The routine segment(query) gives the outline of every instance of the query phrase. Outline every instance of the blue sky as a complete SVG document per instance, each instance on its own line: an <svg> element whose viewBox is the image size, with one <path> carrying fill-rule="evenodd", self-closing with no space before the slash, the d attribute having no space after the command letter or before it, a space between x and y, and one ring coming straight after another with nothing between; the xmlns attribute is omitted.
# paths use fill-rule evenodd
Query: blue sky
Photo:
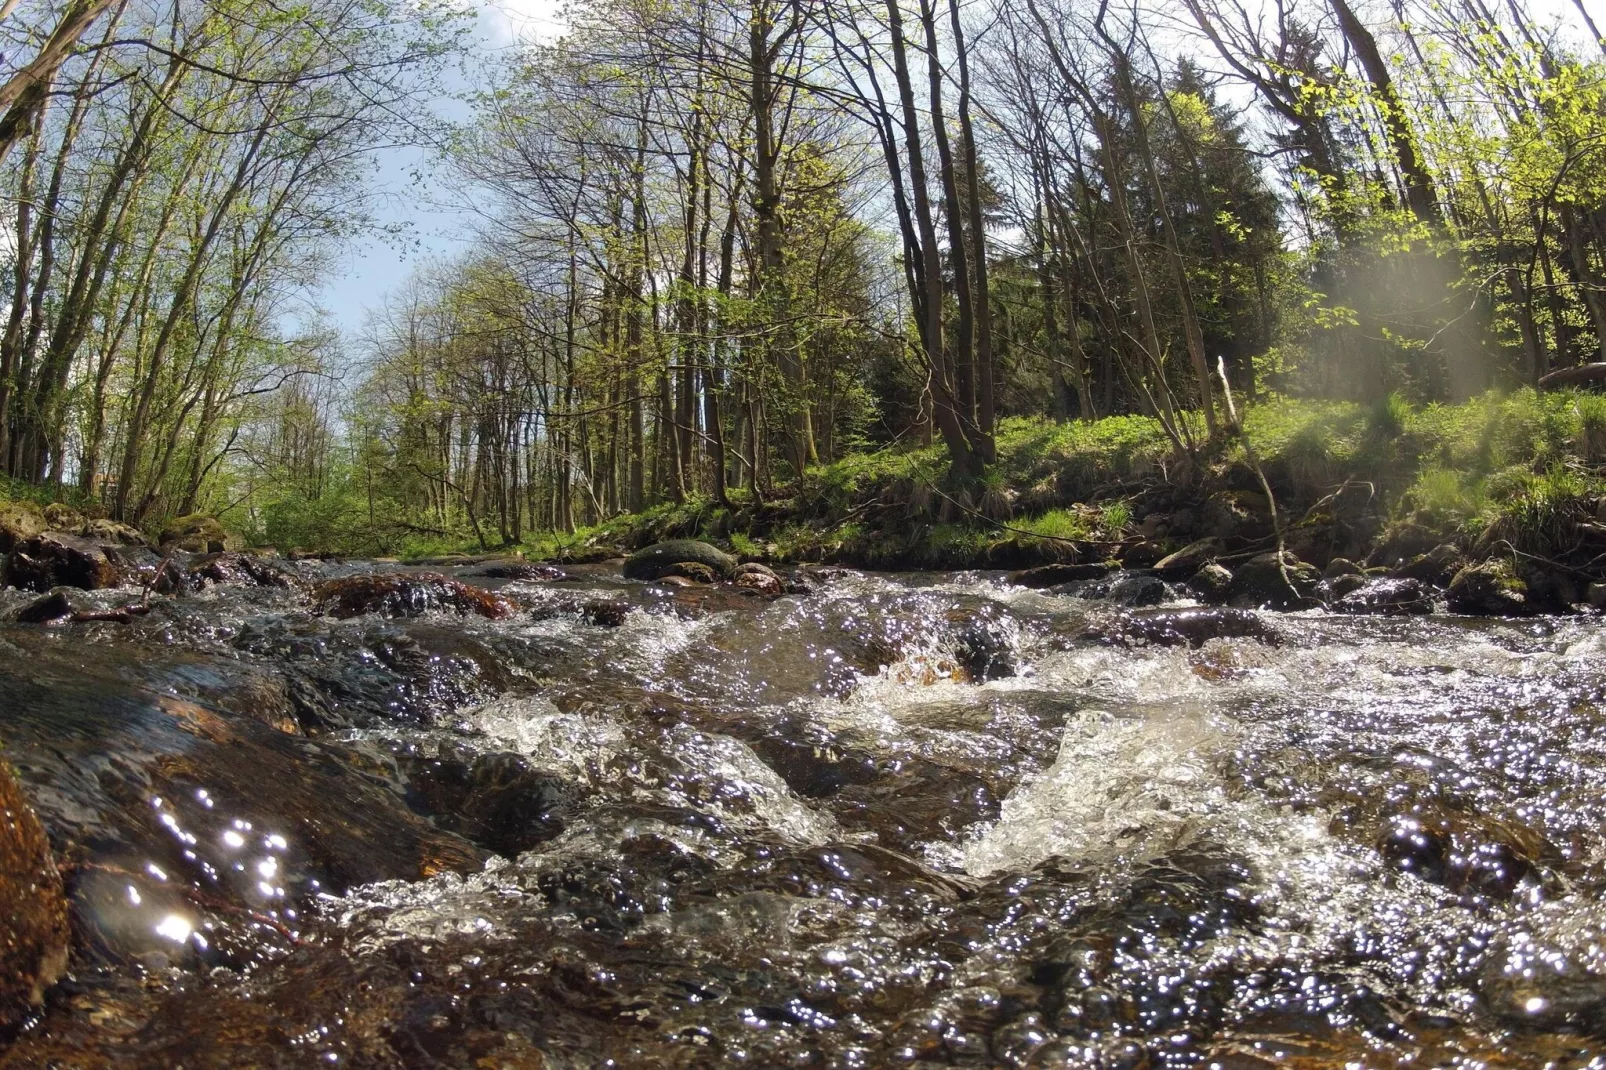
<svg viewBox="0 0 1606 1070"><path fill-rule="evenodd" d="M339 253L313 299L349 337L361 332L370 312L382 304L387 293L399 287L420 264L461 253L472 236L475 219L453 206L453 191L442 186L443 175L427 149L397 147L377 154L373 181L379 186L373 219L380 228L400 227L397 236L374 232L354 238ZM551 36L560 30L559 0L492 0L479 6L479 48L486 57L517 46L520 41ZM447 98L436 103L436 112L446 118L465 118L468 113L462 102Z"/></svg>

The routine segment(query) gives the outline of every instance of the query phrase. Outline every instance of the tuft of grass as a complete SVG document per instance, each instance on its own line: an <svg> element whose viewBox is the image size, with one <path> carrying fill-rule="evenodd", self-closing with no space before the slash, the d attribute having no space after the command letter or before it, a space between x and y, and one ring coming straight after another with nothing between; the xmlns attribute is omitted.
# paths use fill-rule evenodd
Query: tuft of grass
<svg viewBox="0 0 1606 1070"><path fill-rule="evenodd" d="M1391 391L1368 412L1367 425L1368 429L1375 437L1386 440L1398 438L1404 433L1412 415L1412 408L1409 401L1398 391Z"/></svg>
<svg viewBox="0 0 1606 1070"><path fill-rule="evenodd" d="M1591 515L1593 502L1600 490L1599 484L1573 468L1557 463L1541 473L1513 469L1490 480L1492 504L1481 541L1488 548L1504 541L1521 552L1543 556L1557 555L1569 549L1576 540L1576 524Z"/></svg>

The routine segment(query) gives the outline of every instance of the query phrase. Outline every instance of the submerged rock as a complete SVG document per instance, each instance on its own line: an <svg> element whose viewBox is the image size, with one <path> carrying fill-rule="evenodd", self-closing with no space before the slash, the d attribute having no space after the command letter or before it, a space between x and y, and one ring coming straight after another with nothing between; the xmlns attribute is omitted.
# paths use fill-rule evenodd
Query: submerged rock
<svg viewBox="0 0 1606 1070"><path fill-rule="evenodd" d="M409 795L438 825L509 858L559 835L566 828L564 817L571 801L571 793L560 778L535 768L526 757L509 751L471 756L448 755L431 759L412 759L407 763Z"/></svg>
<svg viewBox="0 0 1606 1070"><path fill-rule="evenodd" d="M1536 611L1527 598L1527 586L1506 559L1492 559L1463 567L1453 578L1446 594L1447 608L1454 613L1482 616L1530 616Z"/></svg>
<svg viewBox="0 0 1606 1070"><path fill-rule="evenodd" d="M497 594L436 573L383 573L353 576L325 582L314 589L312 597L320 612L342 619L368 614L376 614L388 617L410 617L433 611L447 611L499 619L509 616L516 610L512 602Z"/></svg>
<svg viewBox="0 0 1606 1070"><path fill-rule="evenodd" d="M1215 638L1250 638L1274 644L1279 641L1277 634L1256 614L1242 609L1220 608L1194 608L1142 614L1125 614L1112 623L1091 629L1083 637L1130 644L1139 643L1162 646L1185 645L1196 648Z"/></svg>
<svg viewBox="0 0 1606 1070"><path fill-rule="evenodd" d="M44 993L66 969L69 946L68 906L45 831L8 767L0 761L0 1029L12 1026L42 1002Z"/></svg>
<svg viewBox="0 0 1606 1070"><path fill-rule="evenodd" d="M1102 563L1058 563L1040 566L1011 573L1007 578L1007 582L1014 585L1037 589L1049 588L1066 583L1100 579L1107 577L1112 570L1110 565Z"/></svg>
<svg viewBox="0 0 1606 1070"><path fill-rule="evenodd" d="M116 557L116 547L90 539L58 532L45 532L22 540L14 546L6 560L4 579L7 585L42 592L61 586L93 590L119 586L125 575Z"/></svg>
<svg viewBox="0 0 1606 1070"><path fill-rule="evenodd" d="M1164 582L1154 576L1138 575L1123 575L1110 585L1106 598L1114 603L1131 608L1159 605L1171 596Z"/></svg>
<svg viewBox="0 0 1606 1070"><path fill-rule="evenodd" d="M232 551L197 557L190 561L186 571L191 585L196 588L203 588L210 584L232 586L253 586L287 588L295 585L296 579L286 568L268 559L241 552Z"/></svg>
<svg viewBox="0 0 1606 1070"><path fill-rule="evenodd" d="M529 582L541 582L566 580L571 578L567 572L553 565L515 562L490 564L469 574L473 576L494 579L502 579Z"/></svg>
<svg viewBox="0 0 1606 1070"><path fill-rule="evenodd" d="M655 544L633 554L624 562L623 573L626 579L654 580L670 574L675 565L682 563L697 563L711 569L718 579L730 576L737 566L736 560L710 544L696 540L672 540Z"/></svg>
<svg viewBox="0 0 1606 1070"><path fill-rule="evenodd" d="M1431 594L1424 582L1411 578L1385 578L1368 581L1343 595L1330 607L1339 612L1357 614L1400 615L1418 615L1431 613L1433 607Z"/></svg>

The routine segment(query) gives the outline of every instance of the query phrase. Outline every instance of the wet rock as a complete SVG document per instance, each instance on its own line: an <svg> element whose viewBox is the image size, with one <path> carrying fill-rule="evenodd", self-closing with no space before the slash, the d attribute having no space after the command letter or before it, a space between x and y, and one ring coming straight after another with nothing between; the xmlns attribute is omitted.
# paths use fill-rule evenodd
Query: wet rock
<svg viewBox="0 0 1606 1070"><path fill-rule="evenodd" d="M572 578L565 571L553 565L529 563L511 562L488 565L469 574L473 576L494 579L502 579L529 582L545 582L566 580Z"/></svg>
<svg viewBox="0 0 1606 1070"><path fill-rule="evenodd" d="M736 560L708 543L695 540L672 540L652 545L633 554L624 562L623 573L626 579L654 580L666 575L677 564L687 562L701 564L712 570L717 578L724 578L733 572L737 564Z"/></svg>
<svg viewBox="0 0 1606 1070"><path fill-rule="evenodd" d="M1013 676L1020 670L1020 629L1016 622L995 605L986 605L973 612L961 611L950 615L950 620L958 624L952 643L955 661L970 679L977 682Z"/></svg>
<svg viewBox="0 0 1606 1070"><path fill-rule="evenodd" d="M786 592L781 579L773 573L766 571L738 571L733 580L736 586L770 597L777 597Z"/></svg>
<svg viewBox="0 0 1606 1070"><path fill-rule="evenodd" d="M5 763L0 761L0 1030L13 1025L44 1000L45 992L67 968L68 933L67 902L44 829Z"/></svg>
<svg viewBox="0 0 1606 1070"><path fill-rule="evenodd" d="M91 590L115 587L123 582L123 570L117 562L116 548L96 541L58 532L47 532L24 539L15 545L7 558L4 580L7 585L44 592L60 585Z"/></svg>
<svg viewBox="0 0 1606 1070"><path fill-rule="evenodd" d="M1332 579L1342 576L1364 576L1364 570L1354 562L1342 557L1334 557L1323 570L1323 576L1328 579Z"/></svg>
<svg viewBox="0 0 1606 1070"><path fill-rule="evenodd" d="M276 918L285 907L300 913L317 895L375 881L478 869L483 851L417 817L381 779L358 771L339 750L265 724L259 711L272 694L261 672L230 658L199 656L116 641L98 641L92 655L33 629L0 625L0 691L21 715L6 720L7 754L62 862L76 874L68 890L75 920L93 954L116 962L156 955L177 964L249 966L257 954L291 946ZM274 891L263 892L263 867L271 860ZM187 939L205 924L207 942ZM0 864L0 883L17 871ZM158 927L166 916L178 919L165 931Z"/></svg>
<svg viewBox="0 0 1606 1070"><path fill-rule="evenodd" d="M1205 566L1214 562L1224 551L1224 545L1219 538L1207 537L1191 543L1179 550L1162 558L1154 564L1155 571L1167 574L1187 575L1195 573Z"/></svg>
<svg viewBox="0 0 1606 1070"><path fill-rule="evenodd" d="M1196 648L1213 639L1228 638L1250 638L1274 644L1280 641L1277 635L1257 614L1242 609L1220 608L1196 608L1124 615L1114 622L1088 631L1084 637L1117 642L1128 645L1135 643L1163 646L1186 646Z"/></svg>
<svg viewBox="0 0 1606 1070"><path fill-rule="evenodd" d="M1446 593L1447 608L1453 613L1482 616L1528 616L1537 611L1527 598L1527 586L1517 575L1510 562L1504 559L1492 559L1463 567L1453 578Z"/></svg>
<svg viewBox="0 0 1606 1070"><path fill-rule="evenodd" d="M415 758L405 762L410 799L439 826L454 832L498 854L513 857L563 833L572 792L560 778L535 768L526 757L508 751L475 756L447 755L431 759Z"/></svg>
<svg viewBox="0 0 1606 1070"><path fill-rule="evenodd" d="M1522 571L1521 577L1527 589L1527 600L1536 612L1562 614L1574 612L1574 606L1583 600L1583 595L1573 577L1562 571L1530 565Z"/></svg>
<svg viewBox="0 0 1606 1070"><path fill-rule="evenodd" d="M1499 901L1509 900L1524 882L1539 879L1541 861L1559 859L1557 849L1532 830L1490 816L1452 811L1430 801L1386 817L1376 842L1379 853L1392 868L1459 894L1475 895Z"/></svg>
<svg viewBox="0 0 1606 1070"><path fill-rule="evenodd" d="M1163 581L1153 576L1135 576L1129 575L1120 577L1110 586L1107 598L1116 604L1133 608L1158 605L1167 600L1170 595Z"/></svg>
<svg viewBox="0 0 1606 1070"><path fill-rule="evenodd" d="M714 568L700 562L685 561L672 563L660 573L658 580L682 579L702 584L711 584L718 581L720 576Z"/></svg>
<svg viewBox="0 0 1606 1070"><path fill-rule="evenodd" d="M1186 581L1186 587L1200 600L1208 602L1222 601L1226 599L1234 578L1232 572L1218 563L1211 563L1203 566Z"/></svg>
<svg viewBox="0 0 1606 1070"><path fill-rule="evenodd" d="M1318 596L1330 604L1366 586L1370 580L1366 575L1355 573L1345 573L1322 581L1318 588Z"/></svg>
<svg viewBox="0 0 1606 1070"><path fill-rule="evenodd" d="M1043 589L1067 583L1106 578L1112 570L1110 565L1102 563L1070 564L1059 563L1040 566L1011 573L1007 578L1007 582L1014 585L1037 589Z"/></svg>
<svg viewBox="0 0 1606 1070"><path fill-rule="evenodd" d="M1596 925L1579 925L1560 929L1532 926L1496 938L1479 976L1479 993L1487 1007L1503 1022L1524 1031L1561 1031L1598 1037L1606 1034L1606 964L1600 952L1606 936Z"/></svg>
<svg viewBox="0 0 1606 1070"><path fill-rule="evenodd" d="M199 556L190 561L186 570L190 586L197 589L212 585L289 588L295 585L297 579L285 568L270 559L235 551Z"/></svg>
<svg viewBox="0 0 1606 1070"><path fill-rule="evenodd" d="M195 553L214 553L240 549L242 544L239 538L228 533L217 519L203 514L192 514L172 520L161 532L158 542L163 549L174 547Z"/></svg>
<svg viewBox="0 0 1606 1070"><path fill-rule="evenodd" d="M69 588L57 588L40 598L22 607L17 613L14 619L19 623L40 624L61 621L72 617L80 609L69 594Z"/></svg>
<svg viewBox="0 0 1606 1070"><path fill-rule="evenodd" d="M1280 559L1275 551L1254 556L1235 571L1228 598L1233 605L1248 608L1292 609L1313 605L1313 596L1321 575L1314 567L1287 553Z"/></svg>
<svg viewBox="0 0 1606 1070"><path fill-rule="evenodd" d="M1443 588L1466 564L1465 555L1453 544L1441 544L1428 552L1417 556L1394 570L1393 574L1398 578L1413 580Z"/></svg>
<svg viewBox="0 0 1606 1070"><path fill-rule="evenodd" d="M1242 490L1229 490L1212 495L1205 503L1202 514L1202 528L1211 535L1224 539L1251 539L1261 537L1271 531L1271 518L1268 504L1263 494Z"/></svg>
<svg viewBox="0 0 1606 1070"><path fill-rule="evenodd" d="M1385 578L1366 581L1357 588L1341 596L1331 607L1338 612L1357 614L1398 615L1418 615L1431 613L1433 607L1431 593L1424 582L1414 578Z"/></svg>
<svg viewBox="0 0 1606 1070"><path fill-rule="evenodd" d="M313 589L313 599L320 612L342 619L367 614L376 614L387 617L411 617L434 611L474 614L492 619L503 619L515 612L513 603L499 595L435 573L385 573L353 576L326 582Z"/></svg>
<svg viewBox="0 0 1606 1070"><path fill-rule="evenodd" d="M2 501L0 505L0 553L9 553L17 544L42 533L48 529L42 510L36 503L29 501Z"/></svg>

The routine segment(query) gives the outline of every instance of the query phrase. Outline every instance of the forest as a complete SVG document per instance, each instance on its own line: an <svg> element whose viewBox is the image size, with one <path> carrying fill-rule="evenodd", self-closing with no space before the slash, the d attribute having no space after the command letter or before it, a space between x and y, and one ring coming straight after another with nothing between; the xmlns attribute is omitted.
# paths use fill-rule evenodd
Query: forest
<svg viewBox="0 0 1606 1070"><path fill-rule="evenodd" d="M486 56L475 48L467 10L382 0L322 0L286 7L186 0L74 0L61 9L13 1L5 7L3 333L0 337L0 466L15 494L60 497L136 527L204 511L257 543L382 554L423 547L508 546L685 507L755 515L832 487L917 473L902 515L1054 529L1065 507L1131 490L1119 479L1032 487L1032 451L1076 439L1129 472L1132 448L1174 476L1243 448L1243 427L1277 426L1334 484L1371 431L1442 412L1491 428L1522 408L1539 440L1570 419L1566 449L1483 450L1446 491L1451 445L1435 439L1410 455L1439 497L1484 499L1503 465L1541 479L1603 425L1595 406L1531 393L1542 380L1588 381L1606 355L1606 44L1585 6L1540 10L1512 1L1168 0L1157 5L1057 0L604 0L567 9L562 36ZM372 153L421 143L474 222L468 253L426 263L354 333L305 309L349 238L373 226ZM473 109L461 123L435 119L429 103L455 92ZM854 528L852 495L817 516Z"/></svg>

